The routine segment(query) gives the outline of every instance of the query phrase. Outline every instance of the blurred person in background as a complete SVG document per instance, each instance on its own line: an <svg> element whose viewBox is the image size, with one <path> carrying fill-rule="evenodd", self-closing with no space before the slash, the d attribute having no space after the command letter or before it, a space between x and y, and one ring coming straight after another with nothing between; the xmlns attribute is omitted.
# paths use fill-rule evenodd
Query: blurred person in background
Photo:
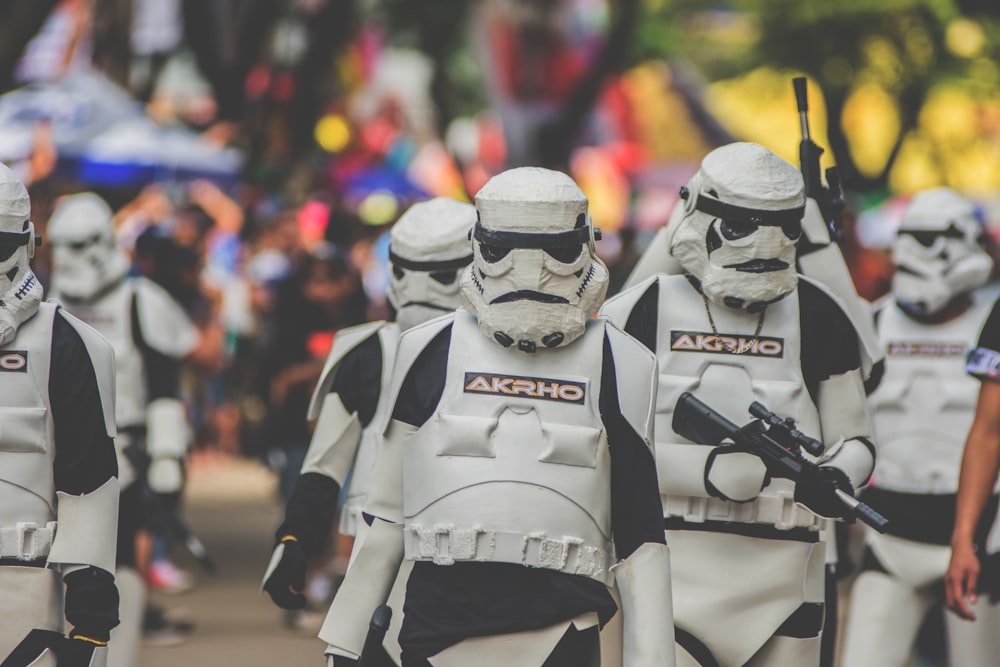
<svg viewBox="0 0 1000 667"><path fill-rule="evenodd" d="M104 335L115 349L117 447L122 491L116 576L122 599L122 624L116 629L109 660L112 667L129 667L136 664L145 606L145 593L135 550L139 530L148 529L159 535L176 533L186 454L191 436L185 408L180 396L181 366L199 344L199 333L179 305L165 290L147 278L129 276L129 260L117 249L113 236L112 211L105 201L93 193L81 193L59 200L48 227L53 264L50 294L70 311ZM152 561L147 575L158 588L167 584L162 562Z"/></svg>
<svg viewBox="0 0 1000 667"><path fill-rule="evenodd" d="M306 254L278 289L273 318L273 336L262 357L269 388L268 441L273 445L268 457L280 476L279 492L283 502L287 502L304 459L310 438L306 417L310 394L323 368L323 361L330 350L335 330L364 321L365 301L358 275L343 251L329 244L319 244Z"/></svg>
<svg viewBox="0 0 1000 667"><path fill-rule="evenodd" d="M973 420L981 372L964 364L968 350L974 347L995 304L980 289L989 278L994 264L981 245L984 232L974 204L946 187L922 192L913 198L903 216L892 251L896 267L891 296L876 308L877 331L888 355L885 376L870 398L878 446L873 486L863 491L863 499L890 518L889 534L866 530L866 546L847 617L842 664L846 667L902 667L907 664L925 614L944 599L942 586L949 556L962 447ZM979 603L977 613L991 613L973 625L962 623L956 615L946 616L950 665L976 667L994 664L999 649L994 638L997 620L988 604ZM974 532L979 555L989 554L986 539L997 513L997 498L992 496Z"/></svg>
<svg viewBox="0 0 1000 667"><path fill-rule="evenodd" d="M324 552L342 488L346 487L346 500L340 511L339 534L354 537L367 526L361 516L375 460L379 416L387 408L388 386L399 333L460 306L459 274L472 260L468 235L476 219L475 207L444 197L413 205L392 228L389 254L391 275L388 297L394 309L394 322L375 321L338 331L309 407L308 419L317 420L307 455L275 537L276 547L262 586L276 604L286 610L299 610L307 604L306 579L308 561ZM338 544L339 576L346 571L347 553L340 553Z"/></svg>

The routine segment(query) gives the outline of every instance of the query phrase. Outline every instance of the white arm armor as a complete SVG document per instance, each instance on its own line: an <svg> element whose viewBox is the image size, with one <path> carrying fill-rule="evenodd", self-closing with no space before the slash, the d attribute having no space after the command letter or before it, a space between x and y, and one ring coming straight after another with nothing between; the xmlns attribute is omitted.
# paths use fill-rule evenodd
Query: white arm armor
<svg viewBox="0 0 1000 667"><path fill-rule="evenodd" d="M185 407L179 399L171 398L159 398L149 403L146 410L147 424L147 451L152 459L163 458L182 458L186 453L190 436Z"/></svg>
<svg viewBox="0 0 1000 667"><path fill-rule="evenodd" d="M636 433L643 439L647 446L652 450L654 441L653 435L658 379L658 363L655 354L609 321L605 328L605 333L611 348L614 362L619 404L623 416Z"/></svg>
<svg viewBox="0 0 1000 667"><path fill-rule="evenodd" d="M348 328L338 332L310 401L307 414L309 420L317 420L307 453L300 474L316 473L329 477L342 487L356 456L362 436L363 429L357 414L348 412L338 394L330 393L330 388L341 361L360 344L379 333L387 323L379 321ZM383 375L391 369L383 366Z"/></svg>
<svg viewBox="0 0 1000 667"><path fill-rule="evenodd" d="M339 486L343 486L353 462L362 436L362 427L357 414L348 412L337 393L328 393L323 400L318 419L301 470L301 474L317 473L333 479Z"/></svg>
<svg viewBox="0 0 1000 667"><path fill-rule="evenodd" d="M669 550L665 544L645 543L626 559L611 568L620 594L623 617L622 667L645 667L649 666L672 667L676 664L675 654Z"/></svg>
<svg viewBox="0 0 1000 667"><path fill-rule="evenodd" d="M372 336L377 334L387 323L383 321L377 321L359 325L338 331L326 360L317 385L312 394L307 414L308 420L314 420L321 416L322 409L335 375L335 370L344 357L359 345ZM383 372L389 369L383 368Z"/></svg>
<svg viewBox="0 0 1000 667"><path fill-rule="evenodd" d="M49 564L58 564L63 573L86 566L94 566L111 573L115 572L119 484L113 476L93 492L76 496L57 491L56 515L57 531L48 559ZM85 345L96 377L106 431L110 438L116 436L114 355L111 345L95 330L60 308L60 315L72 326Z"/></svg>
<svg viewBox="0 0 1000 667"><path fill-rule="evenodd" d="M370 618L376 607L386 602L402 562L404 553L402 514L402 448L404 439L415 430L412 426L392 420L379 450L365 512L375 517L358 552L352 555L352 562L331 606L318 637L329 643L327 653L356 658L361 654Z"/></svg>
<svg viewBox="0 0 1000 667"><path fill-rule="evenodd" d="M181 359L189 355L199 344L201 334L178 303L162 287L145 278L138 278L135 282L136 303L137 313L143 339L151 348L162 354L175 359Z"/></svg>
<svg viewBox="0 0 1000 667"><path fill-rule="evenodd" d="M867 482L873 472L875 452L870 440L872 432L870 417L860 370L852 370L820 382L818 396L818 409L826 452L818 463L839 468L847 474L855 488L860 488Z"/></svg>
<svg viewBox="0 0 1000 667"><path fill-rule="evenodd" d="M57 531L48 558L48 563L60 565L64 573L75 566L93 566L114 574L117 544L119 487L117 478L111 478L95 491L81 495L71 495L57 491Z"/></svg>

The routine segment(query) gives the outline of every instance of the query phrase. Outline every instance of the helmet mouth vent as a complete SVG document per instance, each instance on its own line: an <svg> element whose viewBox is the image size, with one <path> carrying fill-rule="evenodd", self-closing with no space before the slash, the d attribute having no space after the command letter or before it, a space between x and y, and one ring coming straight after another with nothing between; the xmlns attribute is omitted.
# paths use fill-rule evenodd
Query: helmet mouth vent
<svg viewBox="0 0 1000 667"><path fill-rule="evenodd" d="M531 301L548 304L570 304L567 298L557 295L543 293L532 290L516 290L518 291L508 292L492 300L489 305L493 305L521 301Z"/></svg>

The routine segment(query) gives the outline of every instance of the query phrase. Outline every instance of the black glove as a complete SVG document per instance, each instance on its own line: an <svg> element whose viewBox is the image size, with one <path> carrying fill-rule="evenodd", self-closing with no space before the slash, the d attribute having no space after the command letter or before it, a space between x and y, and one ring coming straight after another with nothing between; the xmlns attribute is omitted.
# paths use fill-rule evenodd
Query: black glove
<svg viewBox="0 0 1000 667"><path fill-rule="evenodd" d="M104 643L110 639L110 631L119 624L119 595L112 575L106 571L95 567L89 567L65 575L64 580L66 585L65 604L65 618L74 628L70 634L70 638L80 638L81 642Z"/></svg>
<svg viewBox="0 0 1000 667"><path fill-rule="evenodd" d="M291 610L304 608L306 604L306 599L304 594L307 560L299 543L293 539L286 539L281 542L278 547L284 549L279 562L262 587L270 596L274 603L284 609Z"/></svg>
<svg viewBox="0 0 1000 667"><path fill-rule="evenodd" d="M829 518L848 518L852 516L849 509L837 496L835 491L839 489L853 496L853 488L849 478L842 470L831 466L804 466L800 477L796 482L794 497L795 501L805 506L818 515Z"/></svg>

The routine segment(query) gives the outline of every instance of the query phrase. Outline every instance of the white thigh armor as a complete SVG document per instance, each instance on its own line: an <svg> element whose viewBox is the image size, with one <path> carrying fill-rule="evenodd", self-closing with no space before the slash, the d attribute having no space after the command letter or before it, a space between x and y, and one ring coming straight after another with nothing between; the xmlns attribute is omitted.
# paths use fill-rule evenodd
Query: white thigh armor
<svg viewBox="0 0 1000 667"><path fill-rule="evenodd" d="M0 566L0 589L3 593L3 604L0 608L0 663L33 629L48 630L62 633L64 629L63 613L63 586L62 579L58 572L49 568L6 566ZM50 650L37 662L31 667L54 667L56 663L55 657Z"/></svg>
<svg viewBox="0 0 1000 667"><path fill-rule="evenodd" d="M385 422L385 411L391 409L389 384L400 329L395 323L373 322L342 330L338 332L309 406L308 418L318 420L300 473L318 473L331 478L342 486L351 470L347 498L341 511L340 532L347 535L356 535L361 515L370 485L376 457L378 438L378 425ZM347 354L373 335L378 336L382 353L382 368L381 385L375 415L367 427L361 428L356 414L348 414L338 396L329 394L329 389L340 363Z"/></svg>
<svg viewBox="0 0 1000 667"><path fill-rule="evenodd" d="M979 302L958 318L942 324L923 324L907 316L892 302L886 302L881 309L878 325L880 339L887 348L888 362L882 383L871 397L878 447L875 477L877 486L902 493L950 494L957 492L959 471L965 439L974 418L980 383L965 372L965 355L974 345L993 304Z"/></svg>
<svg viewBox="0 0 1000 667"><path fill-rule="evenodd" d="M404 448L403 502L405 558L447 565L457 561L498 561L559 570L611 583L610 455L598 407L606 320L589 320L584 334L577 343L536 355L507 353L480 333L475 318L460 309L454 317L449 355L447 384L435 415L408 440Z"/></svg>

